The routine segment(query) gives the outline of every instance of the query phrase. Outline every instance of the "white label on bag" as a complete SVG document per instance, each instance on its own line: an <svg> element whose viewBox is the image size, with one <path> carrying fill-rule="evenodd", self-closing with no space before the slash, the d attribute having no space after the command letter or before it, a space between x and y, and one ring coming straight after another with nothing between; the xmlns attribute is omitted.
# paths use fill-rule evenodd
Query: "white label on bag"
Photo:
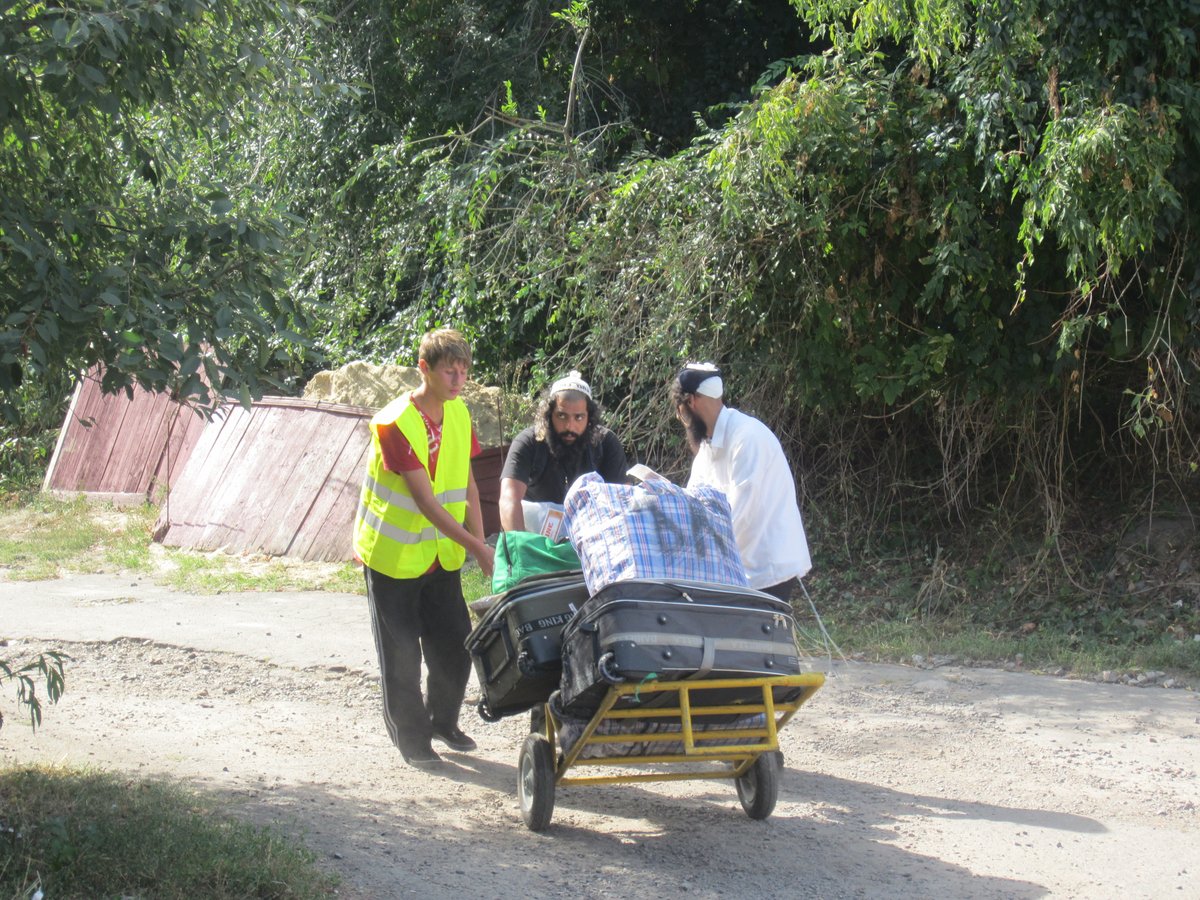
<svg viewBox="0 0 1200 900"><path fill-rule="evenodd" d="M563 511L559 509L548 509L542 522L539 533L548 539L555 542L559 541L562 529Z"/></svg>

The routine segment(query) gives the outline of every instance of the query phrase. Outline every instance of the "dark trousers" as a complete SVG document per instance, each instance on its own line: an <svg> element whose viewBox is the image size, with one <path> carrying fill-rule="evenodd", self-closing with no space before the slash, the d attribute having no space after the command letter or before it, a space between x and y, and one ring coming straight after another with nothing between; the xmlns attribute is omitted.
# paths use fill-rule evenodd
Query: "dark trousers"
<svg viewBox="0 0 1200 900"><path fill-rule="evenodd" d="M793 577L785 581L770 587L766 587L761 589L764 593L770 594L786 602L790 602L793 591L799 586L799 578Z"/></svg>
<svg viewBox="0 0 1200 900"><path fill-rule="evenodd" d="M413 579L396 579L364 567L372 624L380 666L384 717L389 737L400 750L408 752L428 746L433 728L441 730L456 727L470 672L470 658L464 643L470 631L470 621L463 597L459 570L449 572L439 569ZM422 654L429 674L423 698L421 680Z"/></svg>

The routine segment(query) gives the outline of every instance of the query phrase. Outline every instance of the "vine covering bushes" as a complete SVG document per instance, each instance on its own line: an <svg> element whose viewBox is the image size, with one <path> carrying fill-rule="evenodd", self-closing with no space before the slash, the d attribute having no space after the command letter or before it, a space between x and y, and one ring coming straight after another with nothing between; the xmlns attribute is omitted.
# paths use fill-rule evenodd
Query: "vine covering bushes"
<svg viewBox="0 0 1200 900"><path fill-rule="evenodd" d="M1188 385L1196 362L1192 325L1198 294L1193 164L1198 144L1195 3L1169 3L1136 13L1117 3L925 4L795 3L813 38L829 42L824 52L778 62L730 119L671 156L636 155L608 164L614 125L568 139L546 123L501 115L429 152L417 204L404 210L427 231L392 260L395 279L418 269L425 288L414 306L473 326L488 364L542 376L569 360L592 372L642 456L678 454L663 404L665 380L684 357L710 357L728 365L736 396L784 433L818 505L832 484L843 501L886 505L886 497L919 497L949 522L982 505L1038 497L1053 532L1067 496L1078 499L1101 470L1153 471L1182 483L1195 464Z"/></svg>
<svg viewBox="0 0 1200 900"><path fill-rule="evenodd" d="M479 122L432 145L403 140L391 146L386 164L409 189L388 194L384 208L414 231L390 250L384 282L397 287L393 339L402 346L430 321L457 320L472 329L484 368L524 389L536 388L569 364L587 370L636 456L678 475L687 459L666 400L666 382L684 358L709 358L726 366L733 401L772 424L796 464L812 529L828 560L899 551L930 563L951 546L1026 564L1012 595L1059 591L1043 577L1048 562L1084 593L1102 590L1114 555L1099 545L1140 516L1190 512L1196 486L1195 321L1200 288L1195 172L1200 143L1196 3L1182 0L1135 11L1116 3L881 2L794 2L804 52L765 67L743 100L698 123L692 143L672 153L612 152L638 124L626 115L573 131L509 93ZM586 60L600 4L569 24ZM575 72L582 94L599 90L600 60ZM1184 590L1183 614L1196 615L1196 597Z"/></svg>

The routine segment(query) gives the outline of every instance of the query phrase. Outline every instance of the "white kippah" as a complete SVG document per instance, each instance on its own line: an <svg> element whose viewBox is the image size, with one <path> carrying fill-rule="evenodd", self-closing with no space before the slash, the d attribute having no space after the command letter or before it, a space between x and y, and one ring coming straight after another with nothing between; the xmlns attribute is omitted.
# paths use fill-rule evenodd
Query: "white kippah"
<svg viewBox="0 0 1200 900"><path fill-rule="evenodd" d="M723 394L723 385L719 368L714 364L707 362L689 362L677 376L677 380L680 386L685 393L697 394L713 398L721 398Z"/></svg>
<svg viewBox="0 0 1200 900"><path fill-rule="evenodd" d="M582 379L580 371L571 370L568 375L554 382L549 393L553 396L563 391L576 391L586 396L589 400L593 399L590 385Z"/></svg>

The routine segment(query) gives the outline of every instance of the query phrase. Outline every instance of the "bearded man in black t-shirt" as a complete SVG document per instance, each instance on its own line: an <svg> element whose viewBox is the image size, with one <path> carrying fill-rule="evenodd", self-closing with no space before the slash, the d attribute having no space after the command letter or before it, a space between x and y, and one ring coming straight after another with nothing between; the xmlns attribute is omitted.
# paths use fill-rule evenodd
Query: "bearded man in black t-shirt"
<svg viewBox="0 0 1200 900"><path fill-rule="evenodd" d="M618 437L601 423L598 405L594 401L590 386L576 370L554 383L540 405L534 424L520 433L510 447L501 476L499 510L502 528L506 530L534 530L526 520L532 505L561 505L570 486L580 475L595 471L612 484L626 481L627 457Z"/></svg>

